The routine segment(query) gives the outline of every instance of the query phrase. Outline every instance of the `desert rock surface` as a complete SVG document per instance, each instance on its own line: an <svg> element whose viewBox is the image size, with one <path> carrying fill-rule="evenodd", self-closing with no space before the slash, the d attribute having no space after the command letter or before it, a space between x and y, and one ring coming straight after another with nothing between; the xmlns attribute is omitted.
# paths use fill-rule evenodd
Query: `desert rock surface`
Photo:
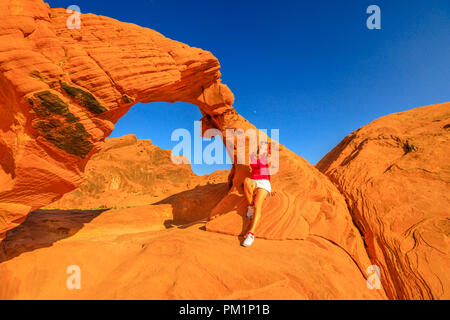
<svg viewBox="0 0 450 320"><path fill-rule="evenodd" d="M255 299L385 299L384 291L368 290L366 282L367 276L352 256L343 248L319 234L309 233L303 239L281 240L259 239L250 252L239 245L242 238L219 233L206 231L209 224L220 219L207 221L215 206L229 193L228 173L219 171L207 176L195 176L188 165L173 165L168 154L147 140L137 140L134 135L107 139L105 148L91 159L87 166L86 178L81 187L48 206L55 209L36 210L29 214L23 223L7 232L6 237L0 244L0 279L3 285L0 294L1 299ZM134 162L137 154L152 172L159 172L165 175L157 186L142 180L142 175L133 175L135 167L126 165L132 156ZM79 266L83 276L83 290L68 290L65 283L68 276L66 270L69 265ZM128 200L132 207L85 209L60 209L75 206L84 207L97 206L108 201L112 204L125 204ZM122 183L111 189L107 187L113 181L112 176L121 176ZM140 189L149 187L141 196L133 193L129 186ZM188 186L184 180L169 181L173 177L188 177ZM99 179L105 182L94 192ZM263 211L270 212L267 200ZM159 191L167 198L160 200ZM161 185L170 191L158 189ZM115 197L124 196L114 202ZM144 204L151 199L152 204Z"/></svg>
<svg viewBox="0 0 450 320"><path fill-rule="evenodd" d="M3 247L9 253L5 256L0 255L0 299L230 299L383 299L381 291L367 289L366 282L357 266L346 252L323 238L311 236L303 240L258 240L249 251L239 245L240 240L236 237L203 231L204 223L188 225L182 228L159 228L157 219L164 220L165 208L145 207L104 211L57 211L38 210L31 213L23 224L9 232ZM66 283L68 276L66 269L72 265L79 266L81 273L81 290L67 290Z"/></svg>

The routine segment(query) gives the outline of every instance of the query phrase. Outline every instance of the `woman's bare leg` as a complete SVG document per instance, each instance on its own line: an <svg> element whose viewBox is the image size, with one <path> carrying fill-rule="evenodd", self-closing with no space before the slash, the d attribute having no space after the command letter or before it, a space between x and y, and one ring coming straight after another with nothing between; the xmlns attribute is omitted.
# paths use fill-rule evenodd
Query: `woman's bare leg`
<svg viewBox="0 0 450 320"><path fill-rule="evenodd" d="M248 231L254 234L254 232L259 221L261 216L262 205L264 201L268 194L268 191L260 188L256 189L256 195L254 199L254 208L255 208L254 212L254 216L251 223L250 227Z"/></svg>
<svg viewBox="0 0 450 320"><path fill-rule="evenodd" d="M256 183L251 179L250 178L246 178L244 181L244 193L248 202L249 205L253 203L254 199L253 200L253 195L256 187Z"/></svg>

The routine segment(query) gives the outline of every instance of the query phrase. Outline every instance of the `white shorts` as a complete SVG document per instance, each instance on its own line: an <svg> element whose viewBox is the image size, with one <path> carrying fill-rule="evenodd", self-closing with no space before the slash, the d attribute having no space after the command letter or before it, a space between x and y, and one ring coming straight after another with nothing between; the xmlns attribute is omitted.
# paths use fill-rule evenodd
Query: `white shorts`
<svg viewBox="0 0 450 320"><path fill-rule="evenodd" d="M260 188L265 190L269 192L269 195L271 192L271 184L269 180L265 179L259 179L257 180L253 179L253 180L256 184L256 189Z"/></svg>

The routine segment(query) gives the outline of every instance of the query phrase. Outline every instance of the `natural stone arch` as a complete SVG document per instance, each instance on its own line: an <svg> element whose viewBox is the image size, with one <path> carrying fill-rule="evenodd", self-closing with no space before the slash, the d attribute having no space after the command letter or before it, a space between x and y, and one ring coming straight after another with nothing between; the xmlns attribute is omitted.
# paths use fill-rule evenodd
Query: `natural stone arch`
<svg viewBox="0 0 450 320"><path fill-rule="evenodd" d="M3 2L0 17L3 25L1 38L8 43L0 54L0 97L1 115L0 152L3 156L0 177L0 234L22 222L27 213L54 201L63 194L76 188L82 181L83 170L90 156L102 148L103 140L113 131L115 122L137 102L174 101L188 102L197 105L202 113L204 128L216 128L223 132L227 129L247 129L255 127L233 109L234 96L227 86L220 82L220 62L210 53L167 38L155 31L94 14L82 14L82 29L67 30L65 9L51 9L40 0L18 2L16 6L8 6L9 1ZM257 235L267 239L304 239L315 236L324 238L346 251L362 271L370 264L359 233L353 224L344 199L328 179L302 158L280 144L279 148L280 170L272 180L277 195L268 200ZM234 166L230 176L231 186L229 193L211 213L216 217L205 226L207 230L237 235L242 232L245 201L242 192L242 182L249 172L247 164Z"/></svg>

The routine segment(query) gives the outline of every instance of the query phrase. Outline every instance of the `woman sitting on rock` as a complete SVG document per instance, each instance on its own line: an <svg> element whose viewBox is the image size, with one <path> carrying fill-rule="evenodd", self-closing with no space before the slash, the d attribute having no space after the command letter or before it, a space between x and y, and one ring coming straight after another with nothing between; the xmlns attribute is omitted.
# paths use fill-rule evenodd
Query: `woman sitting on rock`
<svg viewBox="0 0 450 320"><path fill-rule="evenodd" d="M259 143L257 150L257 154L252 153L250 157L251 174L250 178L247 177L244 181L244 192L248 202L247 218L252 219L249 229L242 244L243 246L247 247L251 246L255 238L254 232L258 222L260 221L262 205L266 198L271 192L270 174L269 169L270 168L269 157L271 153L271 146L265 140Z"/></svg>

